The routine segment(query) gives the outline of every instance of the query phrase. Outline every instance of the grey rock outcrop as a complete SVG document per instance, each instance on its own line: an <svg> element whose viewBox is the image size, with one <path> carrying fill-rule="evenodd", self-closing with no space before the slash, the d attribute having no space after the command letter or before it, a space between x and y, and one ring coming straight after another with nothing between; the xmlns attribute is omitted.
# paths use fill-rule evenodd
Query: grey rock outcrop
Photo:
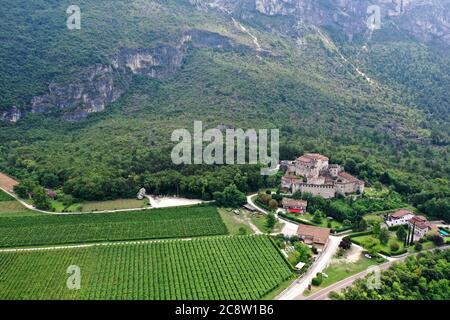
<svg viewBox="0 0 450 320"><path fill-rule="evenodd" d="M2 121L15 123L16 122L21 118L22 113L20 109L19 109L15 106L13 106L10 110L4 111L0 111L0 120Z"/></svg>
<svg viewBox="0 0 450 320"><path fill-rule="evenodd" d="M89 67L78 73L72 75L72 81L65 83L52 82L49 86L46 94L33 97L29 107L25 112L42 113L54 111L60 111L66 120L75 121L85 118L89 114L104 111L106 106L117 100L128 90L134 74L152 78L164 78L174 75L180 68L190 48L210 48L215 50L234 51L242 53L249 52L255 49L244 45L237 44L231 39L217 33L194 29L185 32L179 36L179 40L171 44L163 43L158 43L151 47L145 48L120 48L117 53L111 58L111 65L96 65ZM14 107L0 114L0 120L15 122L19 120L23 114L18 108Z"/></svg>

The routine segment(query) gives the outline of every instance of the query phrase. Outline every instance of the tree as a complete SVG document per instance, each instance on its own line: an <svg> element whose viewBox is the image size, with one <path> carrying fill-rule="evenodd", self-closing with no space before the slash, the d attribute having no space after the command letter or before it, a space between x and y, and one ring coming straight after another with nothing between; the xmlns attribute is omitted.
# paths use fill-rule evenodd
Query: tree
<svg viewBox="0 0 450 320"><path fill-rule="evenodd" d="M33 192L33 198L32 196L34 206L38 209L45 210L50 208L51 204L50 199L47 195L44 188L38 187Z"/></svg>
<svg viewBox="0 0 450 320"><path fill-rule="evenodd" d="M396 241L391 241L389 244L390 250L393 252L397 252L400 248L400 246L398 242Z"/></svg>
<svg viewBox="0 0 450 320"><path fill-rule="evenodd" d="M317 276L312 279L312 285L316 286L320 286L321 285L323 281L323 277L322 273L318 273L315 275Z"/></svg>
<svg viewBox="0 0 450 320"><path fill-rule="evenodd" d="M371 237L364 241L364 246L367 250L369 254L374 255L376 255L378 252L378 248L380 244L380 242L379 240L372 237Z"/></svg>
<svg viewBox="0 0 450 320"><path fill-rule="evenodd" d="M262 204L267 205L269 205L270 200L273 199L270 197L272 196L265 193L259 193L258 196L258 202L259 200Z"/></svg>
<svg viewBox="0 0 450 320"><path fill-rule="evenodd" d="M278 207L278 202L275 200L273 199L269 201L269 208L274 211L276 211Z"/></svg>
<svg viewBox="0 0 450 320"><path fill-rule="evenodd" d="M365 219L361 218L355 222L354 225L353 229L356 231L365 231L367 228L367 223Z"/></svg>
<svg viewBox="0 0 450 320"><path fill-rule="evenodd" d="M407 232L404 226L402 225L397 229L396 233L397 239L402 242L404 242L407 236Z"/></svg>
<svg viewBox="0 0 450 320"><path fill-rule="evenodd" d="M437 234L433 234L430 238L433 243L437 246L438 246L438 247L443 245L444 243L444 239L440 236Z"/></svg>
<svg viewBox="0 0 450 320"><path fill-rule="evenodd" d="M378 238L382 244L387 244L389 240L389 236L390 237L388 229L384 228L380 231Z"/></svg>
<svg viewBox="0 0 450 320"><path fill-rule="evenodd" d="M322 215L323 215L321 211L320 210L316 210L313 216L312 222L314 222L316 224L321 224L322 222Z"/></svg>
<svg viewBox="0 0 450 320"><path fill-rule="evenodd" d="M27 180L24 180L20 183L18 185L14 186L14 192L21 198L31 198L33 191L38 187L37 183L29 179L25 179Z"/></svg>
<svg viewBox="0 0 450 320"><path fill-rule="evenodd" d="M238 229L239 235L245 235L247 234L247 230L243 227L241 227Z"/></svg>
<svg viewBox="0 0 450 320"><path fill-rule="evenodd" d="M296 250L299 254L299 261L302 262L306 263L310 260L312 255L312 251L307 245L302 242L299 241L294 244L295 251Z"/></svg>
<svg viewBox="0 0 450 320"><path fill-rule="evenodd" d="M350 220L346 219L343 221L343 226L348 227L352 226L352 222Z"/></svg>
<svg viewBox="0 0 450 320"><path fill-rule="evenodd" d="M292 194L292 198L296 200L301 200L302 198L302 193L299 191L297 191Z"/></svg>
<svg viewBox="0 0 450 320"><path fill-rule="evenodd" d="M349 250L351 248L352 244L352 243L350 239L350 237L346 236L348 237L344 237L341 241L339 245L339 247L345 250Z"/></svg>
<svg viewBox="0 0 450 320"><path fill-rule="evenodd" d="M272 194L271 198L272 196L272 200L273 199L279 202L280 204L281 202L283 198L284 197L280 194Z"/></svg>
<svg viewBox="0 0 450 320"><path fill-rule="evenodd" d="M374 223L372 227L373 234L378 237L379 237L379 236L381 232L381 224L378 222L374 222Z"/></svg>
<svg viewBox="0 0 450 320"><path fill-rule="evenodd" d="M223 192L215 192L214 194L214 198L219 206L223 206L235 208L240 206L246 202L246 198L244 193L243 193L239 190L237 188L234 184L231 184L231 185L225 188Z"/></svg>
<svg viewBox="0 0 450 320"><path fill-rule="evenodd" d="M378 181L374 183L373 186L375 190L380 191L381 191L383 187L382 188L382 184Z"/></svg>
<svg viewBox="0 0 450 320"><path fill-rule="evenodd" d="M275 225L276 223L276 219L274 214L273 213L269 213L267 216L266 222L266 226L269 231L271 231Z"/></svg>
<svg viewBox="0 0 450 320"><path fill-rule="evenodd" d="M355 173L355 169L357 164L355 160L351 158L350 158L346 160L344 166L345 170L351 173Z"/></svg>

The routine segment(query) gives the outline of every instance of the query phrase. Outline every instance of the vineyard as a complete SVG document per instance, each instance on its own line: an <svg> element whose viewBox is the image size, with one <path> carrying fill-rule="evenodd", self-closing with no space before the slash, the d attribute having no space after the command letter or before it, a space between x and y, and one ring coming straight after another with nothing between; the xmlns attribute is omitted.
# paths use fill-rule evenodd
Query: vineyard
<svg viewBox="0 0 450 320"><path fill-rule="evenodd" d="M203 206L185 207L114 213L81 214L77 215L39 215L33 216L0 218L0 247L27 246L105 241L148 239L179 238L213 235L223 235L229 233L214 206Z"/></svg>
<svg viewBox="0 0 450 320"><path fill-rule="evenodd" d="M96 246L85 248L27 252L0 252L0 299L153 299L158 300L169 299L173 300L196 299L260 299L293 275L288 265L267 236L243 236L237 237L224 236L189 240L169 240L138 244L121 244ZM72 265L79 266L81 271L81 290L68 290L66 283L68 277L67 268Z"/></svg>

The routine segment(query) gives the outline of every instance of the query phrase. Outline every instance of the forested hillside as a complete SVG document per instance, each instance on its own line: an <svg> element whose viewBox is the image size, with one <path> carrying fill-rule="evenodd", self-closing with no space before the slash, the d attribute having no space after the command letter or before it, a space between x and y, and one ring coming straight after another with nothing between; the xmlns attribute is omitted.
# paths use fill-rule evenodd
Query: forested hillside
<svg viewBox="0 0 450 320"><path fill-rule="evenodd" d="M278 184L277 177L262 177L257 166L176 166L170 161L171 134L174 129L186 128L192 132L194 120L202 120L206 128L280 128L281 158L292 159L303 152L320 152L329 156L332 162L344 164L348 171L371 183L378 181L390 186L423 211L440 218L450 215L449 154L448 51L415 37L390 38L382 35L364 39L364 32L350 42L345 30L288 15L265 13L255 9L255 2L244 1L242 6L224 9L182 0L154 1L140 0L128 1L122 0L78 1L82 14L81 30L68 30L66 25L68 1L44 0L1 1L0 26L0 58L2 65L0 73L0 135L0 170L20 179L29 179L45 187L59 189L80 199L93 200L134 196L141 185L156 193L175 193L207 199L233 182L243 193ZM11 111L21 116L17 122L9 122Z"/></svg>
<svg viewBox="0 0 450 320"><path fill-rule="evenodd" d="M448 300L450 297L450 285L449 281L450 271L450 257L448 249L443 251L423 253L408 258L407 261L396 264L388 270L382 273L380 278L381 284L379 288L369 288L365 279L358 280L354 285L344 290L344 292L336 297L341 299L356 300Z"/></svg>

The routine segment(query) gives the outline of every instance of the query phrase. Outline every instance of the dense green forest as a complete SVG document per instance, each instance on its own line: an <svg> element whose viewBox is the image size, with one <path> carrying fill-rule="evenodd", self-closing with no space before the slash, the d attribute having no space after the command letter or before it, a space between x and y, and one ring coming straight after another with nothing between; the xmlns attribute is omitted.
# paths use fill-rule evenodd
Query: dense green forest
<svg viewBox="0 0 450 320"><path fill-rule="evenodd" d="M379 288L368 287L366 279L357 280L354 285L344 290L342 294L335 295L335 298L350 300L450 300L450 250L444 250L442 251L422 253L414 256L408 257L406 261L394 264L390 269L381 273L381 284Z"/></svg>
<svg viewBox="0 0 450 320"><path fill-rule="evenodd" d="M112 65L112 56L124 47L133 48L151 47L157 43L175 43L186 30L198 29L220 34L243 46L253 47L253 39L236 27L231 18L218 12L198 10L186 1L78 1L83 12L82 29L73 33L65 28L67 1L46 0L3 2L0 17L0 38L9 40L0 49L0 59L3 63L0 72L0 111L15 105L25 112L23 118L15 124L0 122L0 170L20 179L30 179L41 186L56 189L83 200L95 200L134 197L142 185L155 194L176 194L208 200L232 184L244 193L278 185L279 176L267 177L260 175L260 166L173 165L169 157L174 144L170 138L173 129L185 128L192 132L194 120L202 120L205 128L226 127L231 128L280 129L281 159L293 159L304 152L320 152L370 184L381 182L428 215L450 221L450 170L448 134L448 57L410 39L377 39L366 56L359 54L357 45L336 41L342 52L365 66L376 84L369 84L317 33L309 29L304 35L305 46L299 46L293 39L278 36L261 27L268 17L257 16L245 22L268 54L263 55L251 50L241 52L210 47L189 47L179 69L168 77L154 78L134 75L127 92L101 112L76 122L62 120L61 115L68 110L51 110L46 113L26 113L32 98L47 93L50 83L70 83L83 68L98 64ZM274 29L285 25L275 17L271 22Z"/></svg>

